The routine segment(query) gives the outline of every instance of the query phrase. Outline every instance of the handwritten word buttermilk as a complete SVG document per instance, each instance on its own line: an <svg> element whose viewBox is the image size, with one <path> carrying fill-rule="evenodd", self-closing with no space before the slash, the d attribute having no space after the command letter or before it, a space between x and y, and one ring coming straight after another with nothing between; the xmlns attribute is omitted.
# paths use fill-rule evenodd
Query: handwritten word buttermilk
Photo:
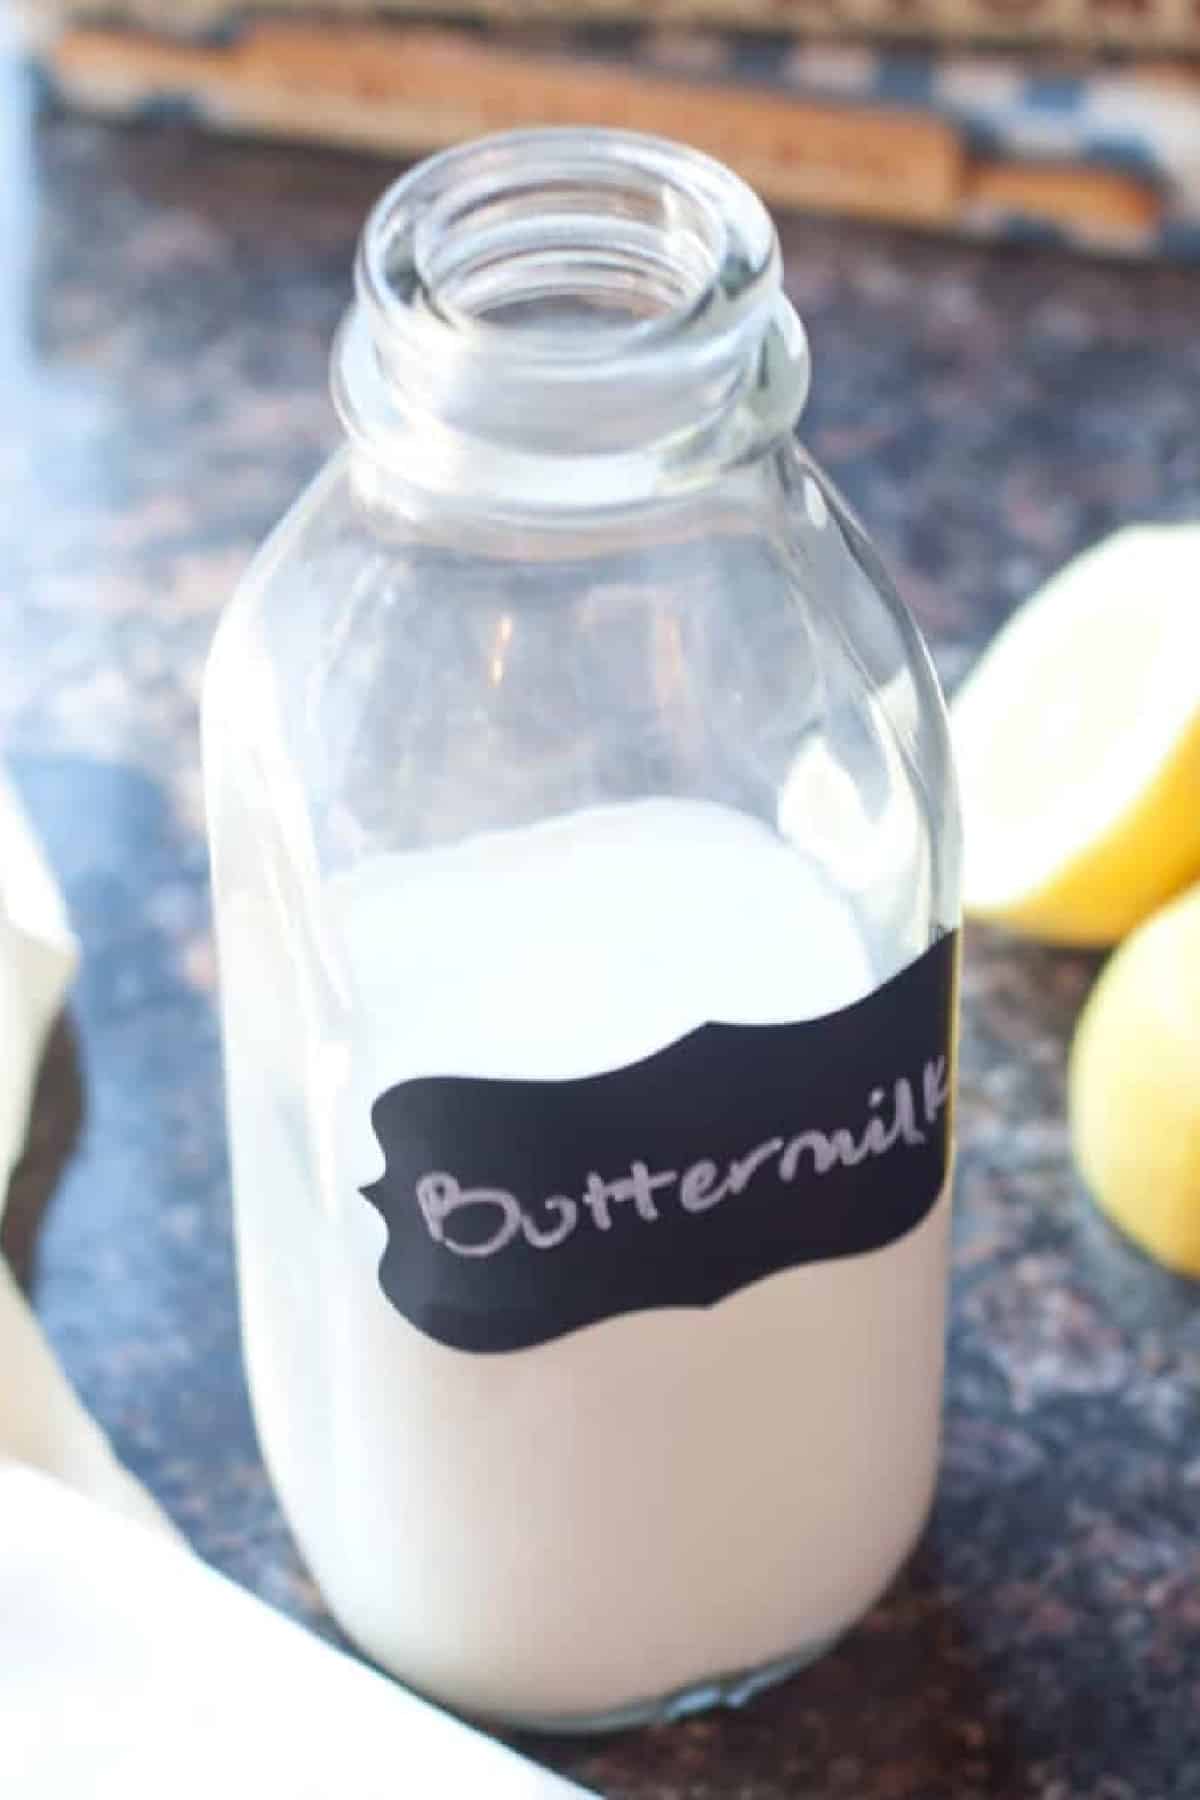
<svg viewBox="0 0 1200 1800"><path fill-rule="evenodd" d="M589 1171L578 1195L554 1194L532 1203L500 1187L463 1187L451 1172L430 1171L416 1183L416 1198L432 1240L459 1257L490 1257L519 1240L539 1251L551 1251L581 1228L609 1232L617 1212L628 1207L638 1220L652 1227L665 1207L673 1204L689 1214L701 1214L745 1192L756 1179L769 1178L790 1187L806 1174L819 1177L925 1143L949 1100L949 1077L946 1057L925 1063L918 1096L908 1078L896 1079L890 1091L875 1087L868 1097L869 1118L857 1131L843 1126L827 1132L812 1127L792 1136L777 1136L755 1145L721 1169L712 1159L701 1158L686 1168L653 1170L643 1161L633 1159L627 1172L610 1179Z"/></svg>

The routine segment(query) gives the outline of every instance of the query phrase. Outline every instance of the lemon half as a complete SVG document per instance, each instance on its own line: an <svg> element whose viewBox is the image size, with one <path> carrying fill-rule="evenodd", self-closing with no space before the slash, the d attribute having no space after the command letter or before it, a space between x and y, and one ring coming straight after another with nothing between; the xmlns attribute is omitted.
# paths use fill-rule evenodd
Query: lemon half
<svg viewBox="0 0 1200 1800"><path fill-rule="evenodd" d="M1200 887L1195 887L1136 931L1107 964L1080 1018L1070 1063L1069 1097L1072 1140L1078 1166L1099 1205L1123 1231L1158 1260L1177 1272L1200 1277Z"/></svg>
<svg viewBox="0 0 1200 1800"><path fill-rule="evenodd" d="M1050 941L1081 945L1112 944L1200 873L1200 524L1125 529L1072 562L1042 588L997 636L958 694L951 713L966 836L964 901L968 913Z"/></svg>

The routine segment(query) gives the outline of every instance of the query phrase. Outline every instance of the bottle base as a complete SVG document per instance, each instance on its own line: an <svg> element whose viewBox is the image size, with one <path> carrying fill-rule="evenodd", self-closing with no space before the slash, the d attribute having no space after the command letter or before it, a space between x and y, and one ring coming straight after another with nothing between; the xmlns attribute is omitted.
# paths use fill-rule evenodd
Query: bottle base
<svg viewBox="0 0 1200 1800"><path fill-rule="evenodd" d="M765 1664L702 1680L660 1697L637 1701L604 1712L555 1715L505 1713L502 1718L493 1716L485 1722L510 1729L546 1735L567 1736L600 1735L673 1722L720 1707L739 1709L764 1691L787 1680L826 1653L840 1638L837 1632Z"/></svg>

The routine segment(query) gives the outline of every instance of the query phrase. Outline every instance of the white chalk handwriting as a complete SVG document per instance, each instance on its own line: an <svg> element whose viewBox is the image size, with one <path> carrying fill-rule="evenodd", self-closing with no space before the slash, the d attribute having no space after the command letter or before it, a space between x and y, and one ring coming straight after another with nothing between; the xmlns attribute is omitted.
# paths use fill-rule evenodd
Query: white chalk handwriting
<svg viewBox="0 0 1200 1800"><path fill-rule="evenodd" d="M949 1069L945 1056L925 1063L918 1093L907 1077L870 1091L866 1126L825 1131L811 1127L788 1137L774 1136L721 1166L705 1157L682 1169L651 1170L645 1161L634 1159L626 1172L610 1179L589 1171L578 1195L554 1194L529 1204L502 1187L463 1187L452 1173L431 1170L416 1183L416 1197L431 1239L458 1257L492 1257L519 1240L538 1251L552 1252L581 1228L609 1232L617 1212L627 1208L645 1225L655 1225L666 1206L677 1205L689 1214L701 1214L745 1192L756 1180L771 1178L788 1187L807 1173L816 1178L926 1143L949 1101Z"/></svg>

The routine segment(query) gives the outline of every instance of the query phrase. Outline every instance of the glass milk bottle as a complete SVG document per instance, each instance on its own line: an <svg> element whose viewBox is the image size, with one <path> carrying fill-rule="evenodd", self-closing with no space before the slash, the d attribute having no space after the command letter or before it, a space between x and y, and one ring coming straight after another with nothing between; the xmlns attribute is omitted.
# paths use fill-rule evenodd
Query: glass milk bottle
<svg viewBox="0 0 1200 1800"><path fill-rule="evenodd" d="M563 1729L599 1727L740 1699L815 1656L872 1606L922 1531L935 1479L942 1367L958 927L958 830L942 703L923 645L858 525L793 436L809 379L805 336L782 292L776 234L756 197L723 167L668 142L622 134L550 130L495 138L426 161L386 192L363 231L355 301L336 345L333 380L346 442L261 551L220 626L206 685L205 741L246 1363L263 1450L287 1516L331 1608L353 1640L406 1682L474 1715Z"/></svg>

